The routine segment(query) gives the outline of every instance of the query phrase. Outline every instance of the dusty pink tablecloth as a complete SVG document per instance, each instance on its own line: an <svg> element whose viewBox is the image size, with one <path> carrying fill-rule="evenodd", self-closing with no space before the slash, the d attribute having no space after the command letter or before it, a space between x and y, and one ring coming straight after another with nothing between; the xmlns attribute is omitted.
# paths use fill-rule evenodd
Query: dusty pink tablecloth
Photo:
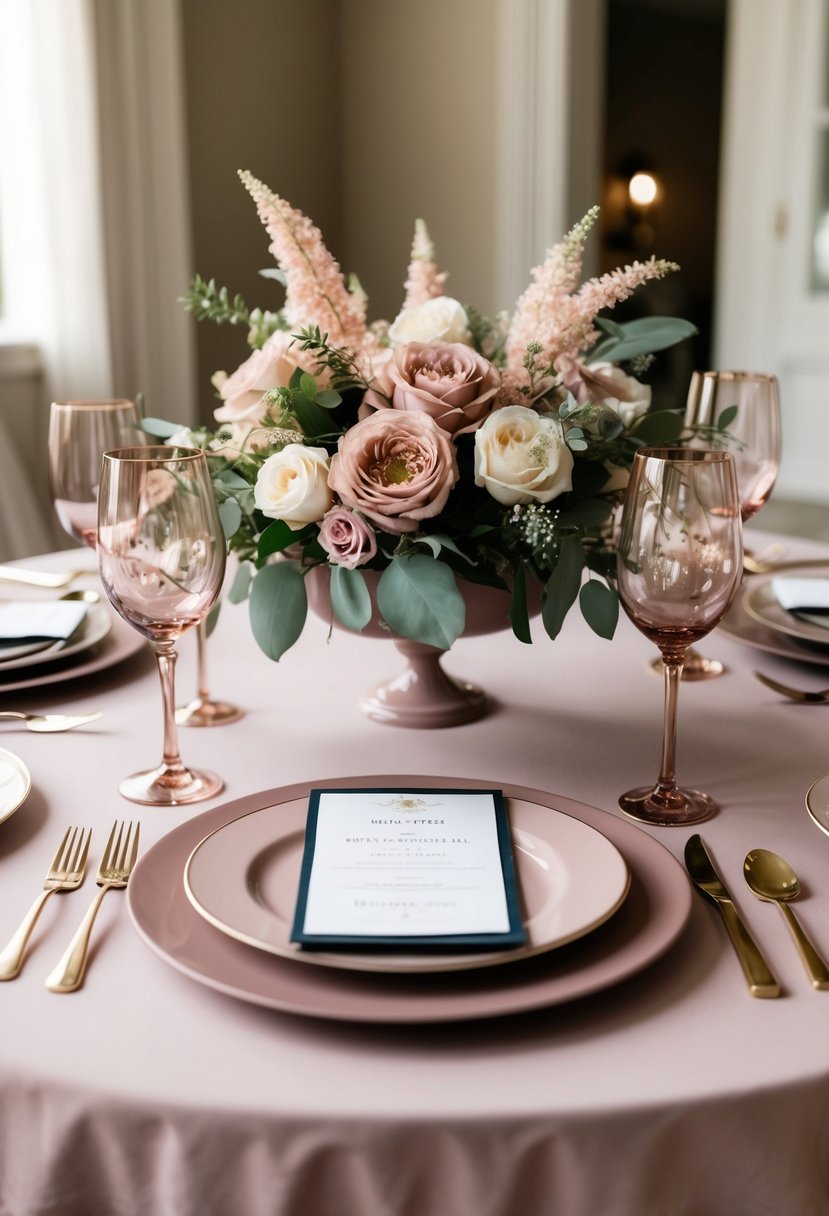
<svg viewBox="0 0 829 1216"><path fill-rule="evenodd" d="M804 790L829 764L829 709L787 704L752 679L753 667L814 688L828 682L818 670L759 653L715 634L703 649L727 662L727 677L681 689L679 776L712 792L724 811L702 829L787 991L780 1001L751 1000L715 912L696 898L688 931L669 954L644 973L587 1000L518 1018L436 1027L387 1028L313 1022L256 1008L207 990L169 968L138 939L117 892L104 901L85 987L69 997L48 993L43 984L92 894L89 879L81 895L55 897L46 907L22 976L0 987L0 1213L4 1216L288 1216L755 1216L829 1213L826 1117L829 1110L829 993L812 992L777 909L754 900L741 881L742 860L749 847L775 848L789 859L804 881L801 920L829 953L829 841L806 817ZM118 778L160 755L159 690L146 655L87 680L2 696L0 707L105 711L99 723L68 735L39 736L5 728L0 744L18 753L31 769L35 788L26 804L0 827L0 938L4 943L35 895L60 834L69 822L92 825L99 847L114 816L139 815L145 850L170 828L218 801L293 782L374 772L458 775L551 790L614 812L617 793L656 775L662 712L661 684L647 666L653 650L625 620L613 645L600 641L573 619L557 642L523 647L507 634L460 641L445 662L448 671L484 682L500 708L483 722L440 732L401 731L367 722L355 707L358 693L400 664L389 643L336 635L312 619L299 644L276 666L263 659L249 635L245 608L227 605L209 647L211 687L248 710L242 722L216 730L180 732L186 759L221 770L228 784L222 799L187 810L136 809L117 795ZM194 638L180 645L179 700L194 693ZM650 829L678 857L691 829Z"/></svg>

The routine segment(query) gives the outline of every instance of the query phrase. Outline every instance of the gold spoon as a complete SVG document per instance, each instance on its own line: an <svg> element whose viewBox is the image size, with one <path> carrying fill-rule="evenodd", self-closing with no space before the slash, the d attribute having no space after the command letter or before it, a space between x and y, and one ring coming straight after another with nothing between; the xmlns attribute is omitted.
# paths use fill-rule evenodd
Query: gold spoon
<svg viewBox="0 0 829 1216"><path fill-rule="evenodd" d="M763 849L755 849L748 853L744 862L744 876L748 885L756 896L763 900L777 903L790 929L814 989L829 989L829 967L800 925L788 903L797 897L801 890L799 879L789 864L777 854Z"/></svg>

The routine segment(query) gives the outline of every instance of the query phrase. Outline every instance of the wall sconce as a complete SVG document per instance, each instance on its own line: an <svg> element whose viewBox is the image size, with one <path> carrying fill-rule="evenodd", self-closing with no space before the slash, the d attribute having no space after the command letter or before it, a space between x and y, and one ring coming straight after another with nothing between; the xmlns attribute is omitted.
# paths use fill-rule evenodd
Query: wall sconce
<svg viewBox="0 0 829 1216"><path fill-rule="evenodd" d="M628 182L628 193L631 204L639 208L645 210L655 202L660 191L658 182L654 174L648 171L641 170L632 174Z"/></svg>

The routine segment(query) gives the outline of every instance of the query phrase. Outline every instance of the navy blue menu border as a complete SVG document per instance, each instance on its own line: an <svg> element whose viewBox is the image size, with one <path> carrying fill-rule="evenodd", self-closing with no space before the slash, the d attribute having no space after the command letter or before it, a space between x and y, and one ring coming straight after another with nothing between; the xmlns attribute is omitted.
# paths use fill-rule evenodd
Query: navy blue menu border
<svg viewBox="0 0 829 1216"><path fill-rule="evenodd" d="M309 806L295 915L290 939L307 949L321 948L356 947L367 950L422 951L492 950L513 948L525 944L527 937L523 923L507 813L503 792L497 789L394 787L340 787L324 789L312 788L309 793ZM493 800L509 927L505 933L407 936L333 935L307 934L303 929L307 905L309 884L314 857L320 798L323 793L414 795L489 795Z"/></svg>

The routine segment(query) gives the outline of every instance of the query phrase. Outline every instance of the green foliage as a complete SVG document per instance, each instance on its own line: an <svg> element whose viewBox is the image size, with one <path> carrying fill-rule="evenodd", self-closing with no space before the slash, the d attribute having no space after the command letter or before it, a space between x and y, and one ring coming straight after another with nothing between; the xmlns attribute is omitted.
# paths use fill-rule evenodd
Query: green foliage
<svg viewBox="0 0 829 1216"><path fill-rule="evenodd" d="M511 623L513 632L517 639L526 644L532 643L528 609L525 568L524 563L519 561L516 567L508 616Z"/></svg>
<svg viewBox="0 0 829 1216"><path fill-rule="evenodd" d="M579 595L580 608L583 616L593 631L600 637L610 640L614 635L619 615L619 602L617 593L609 586L595 579L589 579L581 588Z"/></svg>
<svg viewBox="0 0 829 1216"><path fill-rule="evenodd" d="M678 441L684 429L684 420L681 412L672 410L662 410L645 414L636 420L629 433L632 440L638 445L671 445Z"/></svg>
<svg viewBox="0 0 829 1216"><path fill-rule="evenodd" d="M329 343L329 335L322 332L318 326L310 326L302 329L294 336L299 344L299 349L304 352L313 352L317 359L319 366L328 368L331 374L331 383L336 390L343 392L353 388L367 389L371 387L360 369L358 360L354 352L348 348L338 348Z"/></svg>
<svg viewBox="0 0 829 1216"><path fill-rule="evenodd" d="M465 623L465 604L457 586L453 572L446 563L422 554L406 557L394 557L379 579L377 594L379 612L393 633L443 649L449 649L463 630Z"/></svg>
<svg viewBox="0 0 829 1216"><path fill-rule="evenodd" d="M364 576L360 570L335 565L330 568L330 596L333 613L336 618L345 628L360 632L371 621L372 611L371 599Z"/></svg>
<svg viewBox="0 0 829 1216"><path fill-rule="evenodd" d="M256 575L252 583L249 604L250 622L254 637L261 650L272 660L277 661L298 639L303 629L307 613L307 596L303 577L297 563L284 561L264 566Z"/></svg>
<svg viewBox="0 0 829 1216"><path fill-rule="evenodd" d="M253 573L250 563L244 562L239 565L227 596L230 603L235 604L243 602L249 596Z"/></svg>
<svg viewBox="0 0 829 1216"><path fill-rule="evenodd" d="M542 608L542 618L546 632L553 640L557 637L565 619L579 592L585 559L578 536L568 535L561 540L558 562L545 587Z"/></svg>
<svg viewBox="0 0 829 1216"><path fill-rule="evenodd" d="M585 357L586 362L606 361L621 362L668 348L698 332L693 324L681 318L658 316L638 318L620 325L605 318L597 318L596 324L607 336L599 340Z"/></svg>
<svg viewBox="0 0 829 1216"><path fill-rule="evenodd" d="M285 327L279 315L270 311L257 309L249 310L242 296L238 293L231 299L228 289L217 285L215 279L206 280L195 274L189 289L180 299L185 310L191 313L197 321L209 320L219 324L229 324L233 326L244 326L248 331L248 342L251 347L261 347L269 336L278 329Z"/></svg>

